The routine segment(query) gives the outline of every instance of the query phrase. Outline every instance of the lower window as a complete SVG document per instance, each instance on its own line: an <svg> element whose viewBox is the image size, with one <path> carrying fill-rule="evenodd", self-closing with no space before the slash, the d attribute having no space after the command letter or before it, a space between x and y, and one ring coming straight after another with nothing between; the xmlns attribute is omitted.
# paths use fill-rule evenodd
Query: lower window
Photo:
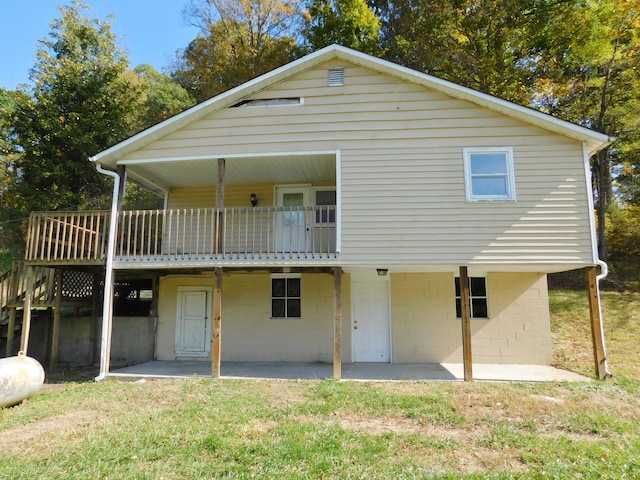
<svg viewBox="0 0 640 480"><path fill-rule="evenodd" d="M470 314L471 318L488 318L488 302L486 282L486 277L469 277L470 304L471 310ZM456 311L457 318L461 318L461 299L460 278L456 276L455 281Z"/></svg>
<svg viewBox="0 0 640 480"><path fill-rule="evenodd" d="M298 276L272 276L271 283L271 318L301 318L301 278Z"/></svg>

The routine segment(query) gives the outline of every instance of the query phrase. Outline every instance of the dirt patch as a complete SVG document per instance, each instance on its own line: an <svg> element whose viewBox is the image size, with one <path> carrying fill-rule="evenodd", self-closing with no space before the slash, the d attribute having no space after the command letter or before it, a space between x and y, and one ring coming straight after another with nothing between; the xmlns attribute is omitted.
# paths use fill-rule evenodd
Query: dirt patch
<svg viewBox="0 0 640 480"><path fill-rule="evenodd" d="M388 433L399 434L407 434L418 433L422 430L420 424L415 420L403 418L371 417L358 415L351 412L336 412L334 415L334 422L342 428L351 431L360 431L375 435L383 435Z"/></svg>
<svg viewBox="0 0 640 480"><path fill-rule="evenodd" d="M480 440L491 435L491 429L486 425L474 425L469 428L451 428L428 424L422 424L417 420L400 417L371 417L359 415L349 412L336 411L331 421L346 430L366 433L373 435L383 435L387 434L408 435L414 434L446 442L452 440L452 444L443 451L436 447L432 455L425 455L424 446L407 447L408 449L415 448L415 457L407 450L406 454L412 456L417 463L422 463L429 468L434 468L433 458L440 458L443 463L442 467L453 468L466 474L492 471L496 472L506 470L514 472L527 472L527 466L519 459L516 451L508 448L501 450L496 450L478 445Z"/></svg>
<svg viewBox="0 0 640 480"><path fill-rule="evenodd" d="M89 410L70 412L34 421L26 425L13 427L0 433L0 451L9 455L28 455L40 452L44 449L50 449L52 444L61 445L60 440L69 440L75 437L82 437L83 433L93 431L96 427L104 422L99 411Z"/></svg>
<svg viewBox="0 0 640 480"><path fill-rule="evenodd" d="M290 382L279 382L271 385L270 391L268 393L270 406L274 409L278 409L287 408L307 403L309 400L307 396L303 395L304 390L299 388L299 386Z"/></svg>

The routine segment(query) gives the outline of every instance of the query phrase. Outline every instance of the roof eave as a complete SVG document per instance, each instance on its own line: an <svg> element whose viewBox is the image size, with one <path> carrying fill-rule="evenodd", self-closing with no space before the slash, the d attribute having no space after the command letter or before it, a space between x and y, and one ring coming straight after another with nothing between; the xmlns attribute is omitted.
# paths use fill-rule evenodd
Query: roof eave
<svg viewBox="0 0 640 480"><path fill-rule="evenodd" d="M108 167L114 168L120 158L216 111L234 104L291 76L330 60L337 58L364 66L409 81L416 83L450 96L460 99L556 133L561 134L586 144L590 156L610 145L616 139L611 137L551 116L530 108L519 105L391 62L338 45L331 45L278 68L218 95L133 136L92 157L92 161L99 162Z"/></svg>
<svg viewBox="0 0 640 480"><path fill-rule="evenodd" d="M189 124L228 106L233 105L244 98L271 86L285 78L310 68L329 59L330 51L336 46L331 46L308 55L271 71L213 97L158 124L142 131L135 135L91 157L90 161L95 161L114 168L118 159L129 153L145 146Z"/></svg>
<svg viewBox="0 0 640 480"><path fill-rule="evenodd" d="M467 101L488 109L548 130L561 134L587 144L590 156L605 148L615 141L615 138L549 115L534 109L516 104L503 99L471 89L443 79L436 77L375 57L341 47L337 47L337 57L354 62L355 58L361 66L373 68L408 81L421 84L426 87L459 99Z"/></svg>

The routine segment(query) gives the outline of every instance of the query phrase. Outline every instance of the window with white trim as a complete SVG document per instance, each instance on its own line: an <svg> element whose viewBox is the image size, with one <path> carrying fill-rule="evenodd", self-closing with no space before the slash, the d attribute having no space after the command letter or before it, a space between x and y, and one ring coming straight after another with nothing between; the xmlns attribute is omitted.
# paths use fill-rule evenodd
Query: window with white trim
<svg viewBox="0 0 640 480"><path fill-rule="evenodd" d="M301 279L300 275L293 275L283 274L281 275L272 275L271 280L271 318L301 318Z"/></svg>
<svg viewBox="0 0 640 480"><path fill-rule="evenodd" d="M489 318L488 311L488 301L486 279L485 277L469 277L469 286L470 304L471 310L470 314L471 318ZM461 319L461 299L460 278L455 276L455 285L456 317Z"/></svg>
<svg viewBox="0 0 640 480"><path fill-rule="evenodd" d="M466 195L467 201L499 200L512 201L516 200L515 191L515 184L513 158L513 149L509 147L494 147L490 148L463 148Z"/></svg>

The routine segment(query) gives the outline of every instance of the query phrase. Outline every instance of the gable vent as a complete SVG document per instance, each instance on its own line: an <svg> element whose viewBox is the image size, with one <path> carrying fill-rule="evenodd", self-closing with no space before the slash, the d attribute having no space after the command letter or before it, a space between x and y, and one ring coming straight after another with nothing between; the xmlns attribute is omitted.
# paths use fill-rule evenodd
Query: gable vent
<svg viewBox="0 0 640 480"><path fill-rule="evenodd" d="M340 86L344 85L344 68L335 68L333 69L329 69L329 86Z"/></svg>

